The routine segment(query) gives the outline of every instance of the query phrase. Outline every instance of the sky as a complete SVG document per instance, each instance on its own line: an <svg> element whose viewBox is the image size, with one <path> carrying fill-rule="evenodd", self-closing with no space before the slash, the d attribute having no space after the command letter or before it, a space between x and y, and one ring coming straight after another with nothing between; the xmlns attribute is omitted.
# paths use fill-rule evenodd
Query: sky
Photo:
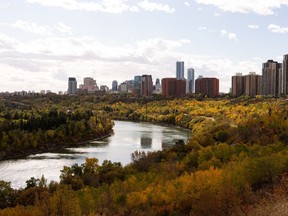
<svg viewBox="0 0 288 216"><path fill-rule="evenodd" d="M270 58L281 63L284 54L288 54L288 0L8 0L0 0L0 92L33 91L50 90L54 92L67 91L69 77L76 77L78 84L83 83L83 77L91 77L95 79L98 85L107 85L110 89L113 80L120 82L133 79L137 75L150 74L155 82L157 78L176 77L176 61L185 61L185 77L187 77L187 68L194 68L196 79L199 75L218 78L220 83L220 92L229 92L231 85L231 77L237 73L247 74L252 71L261 74L262 64Z"/></svg>

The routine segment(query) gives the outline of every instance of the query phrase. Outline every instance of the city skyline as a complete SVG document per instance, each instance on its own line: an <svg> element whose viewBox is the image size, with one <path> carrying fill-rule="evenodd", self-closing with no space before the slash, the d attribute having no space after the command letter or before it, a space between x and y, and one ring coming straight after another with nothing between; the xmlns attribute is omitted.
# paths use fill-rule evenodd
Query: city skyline
<svg viewBox="0 0 288 216"><path fill-rule="evenodd" d="M84 77L93 77L99 85L106 85L110 87L113 80L120 82L134 78L136 74L150 74L155 78L175 77L176 61L181 61L185 62L184 72L189 68L195 68L195 77L202 75L206 77L218 77L220 84L220 92L228 92L231 87L231 77L236 73L244 73L254 72L261 74L262 64L271 59L282 63L283 55L288 54L288 25L285 18L288 11L288 0L265 1L255 0L242 2L219 0L188 0L184 1L162 0L101 0L95 1L82 0L28 0L0 1L0 92L11 91L34 91L38 92L44 89L55 92L67 90L67 79L72 76L81 81Z"/></svg>

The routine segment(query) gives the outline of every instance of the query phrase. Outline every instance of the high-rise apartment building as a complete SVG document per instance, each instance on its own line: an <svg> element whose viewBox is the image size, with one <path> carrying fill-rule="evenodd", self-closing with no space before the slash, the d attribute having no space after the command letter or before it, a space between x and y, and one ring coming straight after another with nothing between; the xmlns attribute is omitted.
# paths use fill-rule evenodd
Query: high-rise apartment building
<svg viewBox="0 0 288 216"><path fill-rule="evenodd" d="M186 80L178 80L175 78L164 78L161 80L162 90L162 95L166 97L181 97L185 95L186 91Z"/></svg>
<svg viewBox="0 0 288 216"><path fill-rule="evenodd" d="M195 82L195 92L196 94L200 94L205 95L211 98L219 96L219 80L216 78L203 78L203 76L199 76L199 77Z"/></svg>
<svg viewBox="0 0 288 216"><path fill-rule="evenodd" d="M152 96L153 92L153 85L152 76L150 75L142 75L141 82L141 95L146 97L151 96Z"/></svg>
<svg viewBox="0 0 288 216"><path fill-rule="evenodd" d="M176 64L176 79L179 80L184 80L184 62L182 61L177 61Z"/></svg>
<svg viewBox="0 0 288 216"><path fill-rule="evenodd" d="M263 95L280 96L283 91L282 74L282 63L278 63L277 61L269 60L265 63L263 63L262 72L262 93Z"/></svg>
<svg viewBox="0 0 288 216"><path fill-rule="evenodd" d="M188 93L194 93L195 79L195 75L194 70L193 68L189 68L187 71L187 81Z"/></svg>
<svg viewBox="0 0 288 216"><path fill-rule="evenodd" d="M243 78L242 73L236 73L236 75L234 76L232 76L232 96L237 97L238 97L244 94L244 76Z"/></svg>
<svg viewBox="0 0 288 216"><path fill-rule="evenodd" d="M247 95L251 97L254 97L261 94L262 82L262 76L260 75L258 75L254 72L250 72L248 75L242 76L242 74L237 72L235 76L232 76L232 96L237 97L241 96L242 95Z"/></svg>
<svg viewBox="0 0 288 216"><path fill-rule="evenodd" d="M288 54L287 54L283 56L283 71L282 69L283 73L283 93L284 95L288 95Z"/></svg>
<svg viewBox="0 0 288 216"><path fill-rule="evenodd" d="M255 97L257 95L261 95L262 85L262 76L260 75L258 75L254 72L250 72L249 74L244 76L244 94L249 96L251 97Z"/></svg>
<svg viewBox="0 0 288 216"><path fill-rule="evenodd" d="M76 78L72 77L69 77L68 82L68 89L67 94L72 95L76 94L77 90L77 83Z"/></svg>

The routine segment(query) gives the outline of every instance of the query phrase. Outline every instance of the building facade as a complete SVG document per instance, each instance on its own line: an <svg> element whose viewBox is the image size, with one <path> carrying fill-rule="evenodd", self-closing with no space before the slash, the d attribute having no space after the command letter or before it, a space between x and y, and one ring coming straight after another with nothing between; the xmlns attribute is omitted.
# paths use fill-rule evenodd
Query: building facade
<svg viewBox="0 0 288 216"><path fill-rule="evenodd" d="M258 75L254 72L250 72L249 74L244 76L244 94L249 96L251 97L255 97L257 95L261 95L262 93L262 76L260 75Z"/></svg>
<svg viewBox="0 0 288 216"><path fill-rule="evenodd" d="M160 79L158 78L157 77L155 84L153 88L153 93L156 94L161 94L162 92L162 87L160 83Z"/></svg>
<svg viewBox="0 0 288 216"><path fill-rule="evenodd" d="M187 71L187 85L188 89L187 89L188 91L187 92L191 94L194 93L195 85L195 72L193 68L189 68Z"/></svg>
<svg viewBox="0 0 288 216"><path fill-rule="evenodd" d="M177 78L164 78L161 80L162 90L162 95L166 97L181 97L185 95L186 91L186 81L184 80L177 80Z"/></svg>
<svg viewBox="0 0 288 216"><path fill-rule="evenodd" d="M198 76L200 77L195 81L195 93L197 94L201 94L207 96L211 98L218 97L219 95L219 80L216 78L203 78L202 76Z"/></svg>
<svg viewBox="0 0 288 216"><path fill-rule="evenodd" d="M97 90L99 90L99 87L97 85L96 80L92 79L94 78L89 77L85 77L83 80L83 85L82 83L79 87L79 89L84 90L85 90L89 93L93 93Z"/></svg>
<svg viewBox="0 0 288 216"><path fill-rule="evenodd" d="M236 73L236 75L234 76L232 76L232 96L237 97L238 97L244 94L244 76L242 76L242 73Z"/></svg>
<svg viewBox="0 0 288 216"><path fill-rule="evenodd" d="M279 96L283 93L282 70L282 63L278 63L277 61L269 60L265 63L263 63L262 68L262 94L265 95L270 95L274 97L278 97Z"/></svg>
<svg viewBox="0 0 288 216"><path fill-rule="evenodd" d="M288 95L288 54L287 54L283 56L283 70L282 68L283 76L283 93L284 95Z"/></svg>
<svg viewBox="0 0 288 216"><path fill-rule="evenodd" d="M68 89L67 94L71 95L75 95L77 92L77 82L76 78L72 77L69 77L68 80Z"/></svg>
<svg viewBox="0 0 288 216"><path fill-rule="evenodd" d="M176 64L176 79L179 80L184 80L184 62L182 61L177 61Z"/></svg>
<svg viewBox="0 0 288 216"><path fill-rule="evenodd" d="M115 79L112 83L112 91L114 91L114 92L118 90L118 83Z"/></svg>
<svg viewBox="0 0 288 216"><path fill-rule="evenodd" d="M121 93L130 93L132 92L133 84L133 80L126 80L125 82L121 83L118 87L118 92Z"/></svg>
<svg viewBox="0 0 288 216"><path fill-rule="evenodd" d="M133 88L132 91L135 95L136 94L140 95L141 93L141 88L142 76L134 76L133 84Z"/></svg>
<svg viewBox="0 0 288 216"><path fill-rule="evenodd" d="M153 83L152 76L150 75L142 75L141 80L141 95L147 97L152 96L153 92Z"/></svg>
<svg viewBox="0 0 288 216"><path fill-rule="evenodd" d="M235 76L232 76L232 96L237 97L241 96L242 95L247 95L251 97L255 97L257 95L261 95L262 85L262 76L260 75L258 75L254 72L250 72L248 75L242 76L242 74L237 72Z"/></svg>

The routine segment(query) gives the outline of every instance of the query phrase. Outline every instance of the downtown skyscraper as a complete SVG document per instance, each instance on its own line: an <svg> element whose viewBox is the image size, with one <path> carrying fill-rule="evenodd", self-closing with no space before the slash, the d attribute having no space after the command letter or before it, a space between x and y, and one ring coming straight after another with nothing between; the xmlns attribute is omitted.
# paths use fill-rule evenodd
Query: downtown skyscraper
<svg viewBox="0 0 288 216"><path fill-rule="evenodd" d="M288 95L288 54L287 54L283 56L283 66L282 64L283 68L282 70L283 74L283 93L284 95Z"/></svg>
<svg viewBox="0 0 288 216"><path fill-rule="evenodd" d="M69 77L68 82L68 89L67 93L70 95L72 95L76 94L77 90L77 82L76 78L72 77Z"/></svg>
<svg viewBox="0 0 288 216"><path fill-rule="evenodd" d="M176 79L179 80L184 80L184 62L182 61L177 61L176 64Z"/></svg>
<svg viewBox="0 0 288 216"><path fill-rule="evenodd" d="M187 73L187 79L188 89L188 93L194 93L195 85L195 76L194 69L192 68L188 68Z"/></svg>

